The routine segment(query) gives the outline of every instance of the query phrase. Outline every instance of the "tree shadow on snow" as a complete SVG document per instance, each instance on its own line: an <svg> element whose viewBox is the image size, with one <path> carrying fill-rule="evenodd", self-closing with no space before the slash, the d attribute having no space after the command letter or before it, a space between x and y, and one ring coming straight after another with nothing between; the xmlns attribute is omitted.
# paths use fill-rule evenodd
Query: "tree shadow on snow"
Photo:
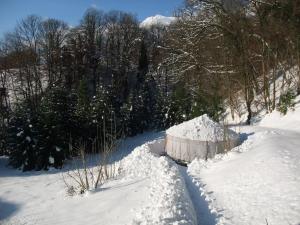
<svg viewBox="0 0 300 225"><path fill-rule="evenodd" d="M1 221L5 220L9 218L13 215L18 211L20 207L17 205L13 203L5 201L4 200L0 198L0 223L1 225Z"/></svg>
<svg viewBox="0 0 300 225"><path fill-rule="evenodd" d="M239 134L240 140L240 144L241 144L249 138L249 136L255 135L254 134L254 132L249 132L251 133L241 133Z"/></svg>
<svg viewBox="0 0 300 225"><path fill-rule="evenodd" d="M114 185L100 187L95 190L91 191L93 193L101 192L105 191L114 190L122 189L122 188L131 186L132 185L140 183L146 180L148 178L144 178L137 180L133 181L129 181L124 183L115 185L113 184Z"/></svg>

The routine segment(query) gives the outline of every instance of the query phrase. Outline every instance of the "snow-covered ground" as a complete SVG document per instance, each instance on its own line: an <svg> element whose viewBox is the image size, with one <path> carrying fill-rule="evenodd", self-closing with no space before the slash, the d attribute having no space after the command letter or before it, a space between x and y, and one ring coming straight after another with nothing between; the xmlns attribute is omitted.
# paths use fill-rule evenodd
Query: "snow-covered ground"
<svg viewBox="0 0 300 225"><path fill-rule="evenodd" d="M82 195L68 196L61 174L64 170L54 170L46 172L22 172L5 167L8 158L0 157L0 224L25 224L32 225L61 224L65 225L96 224L129 224L177 224L196 225L197 221L193 205L178 167L173 161L165 157L159 157L159 150L163 149L163 133L146 133L146 134L125 140L116 154L115 161L121 159L118 164L120 173L117 178L106 183L98 189Z"/></svg>
<svg viewBox="0 0 300 225"><path fill-rule="evenodd" d="M118 161L119 175L114 179L107 182L97 190L89 192L83 195L67 196L64 183L61 174L65 170L56 170L37 172L22 172L6 167L7 157L0 158L0 224L9 225L15 224L34 225L58 224L63 225L99 224L156 225L178 224L205 225L267 225L300 225L300 97L298 97L295 109L284 116L275 111L263 118L260 124L253 126L238 126L232 127L236 132L240 132L244 142L226 154L218 155L213 159L206 161L195 159L187 168L176 165L172 160L160 155L164 147L164 133L148 133L135 137L126 139L120 146L112 161Z"/></svg>
<svg viewBox="0 0 300 225"><path fill-rule="evenodd" d="M137 172L140 169L140 176L132 176L134 171L129 171L134 168L129 168L117 179L109 181L98 190L94 192L90 192L82 197L81 195L71 197L66 195L66 188L62 179L62 171L58 170L54 170L46 172L23 172L6 167L7 158L3 157L0 160L0 224L26 224L30 225L35 224L39 225L48 224L80 225L81 224L129 224L136 218L136 210L140 209L147 204L150 193L149 187L151 183L151 179L147 174L143 174L143 170L140 168L136 168ZM116 156L116 161L128 154L136 147L148 141L160 139L163 133L147 133L134 138L129 138L123 142ZM132 163L139 159L132 157Z"/></svg>
<svg viewBox="0 0 300 225"><path fill-rule="evenodd" d="M219 155L216 159L207 161L195 160L188 166L188 175L207 201L209 210L215 219L214 223L202 223L205 224L215 224L264 225L268 224L273 225L278 225L291 224L296 225L300 224L300 128L299 124L300 112L299 104L294 112L290 112L285 116L280 116L278 112L274 112L263 119L261 124L265 126L249 126L241 127L240 130L246 139L242 145L237 147L231 152L225 155Z"/></svg>

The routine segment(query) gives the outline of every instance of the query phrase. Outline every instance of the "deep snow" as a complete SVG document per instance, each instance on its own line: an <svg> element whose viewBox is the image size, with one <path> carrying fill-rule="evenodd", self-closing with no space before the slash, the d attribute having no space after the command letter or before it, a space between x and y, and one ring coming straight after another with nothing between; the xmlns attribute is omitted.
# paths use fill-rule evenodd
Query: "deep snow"
<svg viewBox="0 0 300 225"><path fill-rule="evenodd" d="M197 219L190 197L186 188L184 180L181 175L177 165L172 161L165 157L158 158L151 153L147 143L135 149L128 157L124 159L124 167L128 172L125 172L126 177L149 177L150 181L149 189L150 193L147 204L139 209L135 218L131 224L138 224L145 225L149 224L158 225L176 224L185 225L197 225Z"/></svg>

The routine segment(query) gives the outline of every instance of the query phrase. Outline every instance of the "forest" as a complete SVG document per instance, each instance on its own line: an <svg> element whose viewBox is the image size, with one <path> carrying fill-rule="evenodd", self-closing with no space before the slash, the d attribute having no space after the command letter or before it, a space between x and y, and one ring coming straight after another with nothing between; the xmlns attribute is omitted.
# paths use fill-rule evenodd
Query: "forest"
<svg viewBox="0 0 300 225"><path fill-rule="evenodd" d="M161 130L206 113L216 121L222 121L226 110L238 113L240 109L240 100L244 101L247 112L247 119L244 123L250 124L255 114L253 110L254 104L258 104L270 113L277 108L275 82L279 75L284 77L282 85L288 87L293 80L298 80L297 93L289 91L281 98L288 101L300 92L300 73L296 73L293 78L285 76L285 71L295 66L300 66L300 0L252 0L246 1L232 0L228 1L212 0L186 0L184 6L175 12L175 20L168 26L154 25L150 27L141 27L137 17L127 12L115 11L105 12L92 8L88 9L83 16L79 25L75 27L71 27L63 21L55 19L43 19L36 15L30 15L19 22L15 29L5 35L0 44L0 155L9 155L10 166L24 170L42 170L50 167L61 168L66 160L79 155L78 147L84 143L86 152L99 151L115 139L132 136L151 130ZM254 102L256 94L260 94L264 97L260 103Z"/></svg>

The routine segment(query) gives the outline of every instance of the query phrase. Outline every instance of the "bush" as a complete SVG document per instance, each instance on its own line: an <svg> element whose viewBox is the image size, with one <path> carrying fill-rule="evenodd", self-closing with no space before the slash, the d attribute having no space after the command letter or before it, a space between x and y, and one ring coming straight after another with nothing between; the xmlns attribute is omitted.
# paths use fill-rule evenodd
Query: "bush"
<svg viewBox="0 0 300 225"><path fill-rule="evenodd" d="M296 95L293 91L289 89L286 93L281 95L279 101L279 103L277 105L277 109L281 114L286 115L286 114L290 108L291 109L294 110L295 105L295 101Z"/></svg>

